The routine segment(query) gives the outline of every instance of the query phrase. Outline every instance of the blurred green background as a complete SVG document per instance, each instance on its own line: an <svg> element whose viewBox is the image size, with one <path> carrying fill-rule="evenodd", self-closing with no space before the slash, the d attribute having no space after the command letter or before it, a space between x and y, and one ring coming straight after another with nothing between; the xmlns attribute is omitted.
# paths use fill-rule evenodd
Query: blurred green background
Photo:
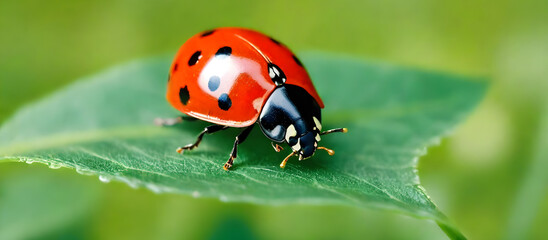
<svg viewBox="0 0 548 240"><path fill-rule="evenodd" d="M546 239L548 235L545 225L548 221L548 176L542 171L548 169L548 98L545 93L548 89L548 0L466 1L415 0L361 1L135 1L123 0L79 1L54 0L50 1L4 0L0 2L0 123L18 108L42 97L78 78L135 58L175 52L184 41L197 32L220 26L241 26L256 29L273 36L297 51L322 50L423 68L491 78L492 85L486 98L469 119L419 161L420 180L434 201L470 239ZM199 238L220 239L231 236L247 239L261 238L268 239L442 239L446 237L434 223L391 213L341 207L300 206L296 205L279 207L226 203L210 199L195 199L190 196L158 195L143 189L134 190L121 183L102 184L94 177L80 175L69 169L51 170L45 166L3 162L0 168L0 233L7 239L165 239Z"/></svg>

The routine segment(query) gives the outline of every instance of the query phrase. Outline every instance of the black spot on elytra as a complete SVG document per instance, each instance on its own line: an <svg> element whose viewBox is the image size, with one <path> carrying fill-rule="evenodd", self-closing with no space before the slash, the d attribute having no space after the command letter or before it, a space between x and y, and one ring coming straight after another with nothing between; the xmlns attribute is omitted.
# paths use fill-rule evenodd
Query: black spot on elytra
<svg viewBox="0 0 548 240"><path fill-rule="evenodd" d="M195 65L199 60L202 56L201 55L201 51L196 51L190 58L188 62L188 65L191 66Z"/></svg>
<svg viewBox="0 0 548 240"><path fill-rule="evenodd" d="M183 105L186 105L188 102L190 97L189 92L187 86L184 86L186 87L180 89L179 94L180 100Z"/></svg>
<svg viewBox="0 0 548 240"><path fill-rule="evenodd" d="M298 65L302 67L303 65L301 61L294 55L292 56L294 60Z"/></svg>
<svg viewBox="0 0 548 240"><path fill-rule="evenodd" d="M218 100L218 104L221 109L226 111L230 109L232 103L230 98L227 93L222 93Z"/></svg>
<svg viewBox="0 0 548 240"><path fill-rule="evenodd" d="M201 37L205 37L210 35L214 33L216 31L214 28L213 30L209 30L203 33L202 33Z"/></svg>
<svg viewBox="0 0 548 240"><path fill-rule="evenodd" d="M209 78L208 85L209 90L213 92L213 91L217 90L220 84L220 78L217 76L212 76Z"/></svg>
<svg viewBox="0 0 548 240"><path fill-rule="evenodd" d="M278 45L281 45L281 43L275 39L271 37L268 38L273 42Z"/></svg>
<svg viewBox="0 0 548 240"><path fill-rule="evenodd" d="M220 56L218 57L224 56L222 57L226 56L230 56L232 52L232 51L231 47L226 46L224 47L223 47L219 49L218 50L215 55L216 56Z"/></svg>
<svg viewBox="0 0 548 240"><path fill-rule="evenodd" d="M175 63L173 67L172 72L173 74L176 70L177 72L178 67L178 63ZM172 73L171 75L171 72L168 76L168 83L170 81Z"/></svg>

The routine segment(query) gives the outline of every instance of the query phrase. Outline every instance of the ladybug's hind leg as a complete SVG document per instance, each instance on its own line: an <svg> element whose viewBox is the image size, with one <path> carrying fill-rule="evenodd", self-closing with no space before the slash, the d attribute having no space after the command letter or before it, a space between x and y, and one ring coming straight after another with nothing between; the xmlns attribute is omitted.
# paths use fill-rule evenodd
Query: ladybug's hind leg
<svg viewBox="0 0 548 240"><path fill-rule="evenodd" d="M184 121L194 121L198 119L185 115L174 118L155 118L154 120L154 124L158 126L172 126L183 122Z"/></svg>
<svg viewBox="0 0 548 240"><path fill-rule="evenodd" d="M202 140L203 136L206 134L210 134L218 131L227 129L228 127L229 126L217 125L213 125L206 127L199 135L195 143L186 145L187 146L180 147L175 150L179 153L181 153L185 150L191 150L197 147L199 147L198 146Z"/></svg>
<svg viewBox="0 0 548 240"><path fill-rule="evenodd" d="M224 170L227 170L232 167L233 163L233 161L237 156L237 151L238 145L244 142L253 128L254 126L253 124L245 129L236 137L232 151L228 160L223 167Z"/></svg>
<svg viewBox="0 0 548 240"><path fill-rule="evenodd" d="M183 122L183 118L181 117L178 117L174 118L155 118L154 120L154 124L158 126L172 126L177 124Z"/></svg>

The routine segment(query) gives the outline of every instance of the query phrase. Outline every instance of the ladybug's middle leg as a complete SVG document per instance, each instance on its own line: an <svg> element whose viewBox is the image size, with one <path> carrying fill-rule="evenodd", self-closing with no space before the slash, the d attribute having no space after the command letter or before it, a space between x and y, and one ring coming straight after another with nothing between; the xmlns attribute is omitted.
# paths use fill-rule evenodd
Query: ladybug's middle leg
<svg viewBox="0 0 548 240"><path fill-rule="evenodd" d="M229 126L217 125L213 125L206 127L199 135L195 143L186 145L187 146L180 147L175 150L179 153L181 153L185 150L191 150L197 147L199 147L198 146L202 140L203 136L206 134L210 134L218 131L227 129L228 127Z"/></svg>
<svg viewBox="0 0 548 240"><path fill-rule="evenodd" d="M236 137L232 151L228 160L224 165L222 169L227 170L232 167L233 163L233 161L237 156L237 149L238 145L244 142L251 131L253 129L254 125L251 125L245 129Z"/></svg>

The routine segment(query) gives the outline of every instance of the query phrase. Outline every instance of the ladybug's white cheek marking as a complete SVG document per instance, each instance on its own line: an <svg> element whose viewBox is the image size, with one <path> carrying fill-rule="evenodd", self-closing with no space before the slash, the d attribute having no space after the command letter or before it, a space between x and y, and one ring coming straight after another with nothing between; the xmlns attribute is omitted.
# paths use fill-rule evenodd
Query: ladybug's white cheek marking
<svg viewBox="0 0 548 240"><path fill-rule="evenodd" d="M319 134L316 134L315 139L317 142L321 141L321 138Z"/></svg>
<svg viewBox="0 0 548 240"><path fill-rule="evenodd" d="M292 137L293 137L297 135L296 129L295 129L294 125L291 125L287 128L285 138L288 143L291 136Z"/></svg>
<svg viewBox="0 0 548 240"><path fill-rule="evenodd" d="M203 92L209 94L217 99L224 93L229 93L240 75L245 73L254 79L258 79L257 83L265 89L270 89L271 87L261 73L261 65L257 62L250 59L232 55L227 57L212 57L203 68L198 79L198 83ZM218 76L219 82L210 83L210 79L216 79Z"/></svg>
<svg viewBox="0 0 548 240"><path fill-rule="evenodd" d="M300 139L298 139L298 142L294 145L290 147L295 151L300 151L301 149L300 143Z"/></svg>

